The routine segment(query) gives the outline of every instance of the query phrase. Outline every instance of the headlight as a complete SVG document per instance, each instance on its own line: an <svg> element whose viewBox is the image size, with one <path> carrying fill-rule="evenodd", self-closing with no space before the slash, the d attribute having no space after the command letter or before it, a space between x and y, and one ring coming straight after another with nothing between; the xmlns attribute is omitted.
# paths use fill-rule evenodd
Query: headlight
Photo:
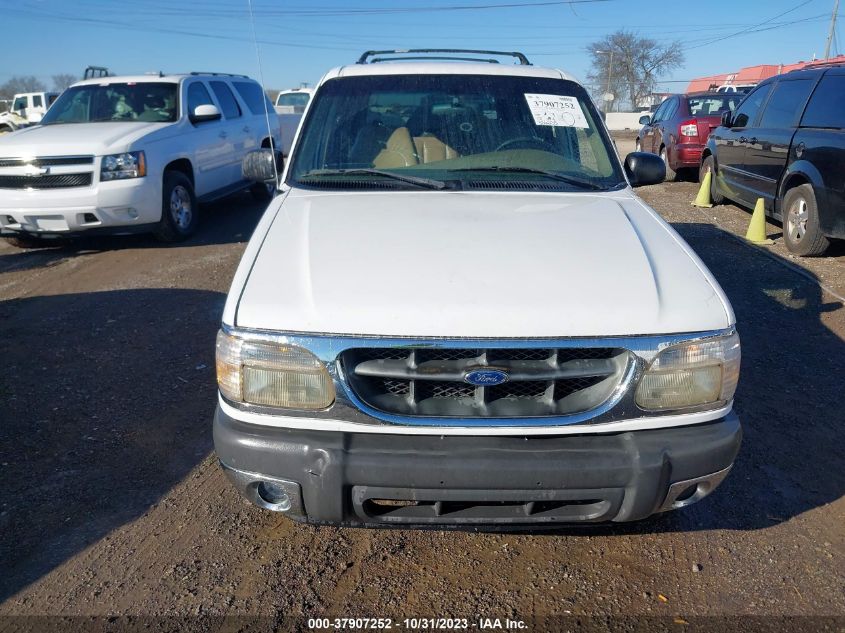
<svg viewBox="0 0 845 633"><path fill-rule="evenodd" d="M710 404L724 404L733 398L739 376L740 356L740 344L738 335L734 333L725 337L671 347L660 352L650 365L641 379L636 394L636 402L642 409L653 410L678 409Z"/></svg>
<svg viewBox="0 0 845 633"><path fill-rule="evenodd" d="M249 340L230 335L222 331L218 332L216 347L216 366L219 390L227 399L237 402L273 407L297 409L325 409L335 400L335 393L333 383L325 365L313 354L300 347L267 341Z"/></svg>
<svg viewBox="0 0 845 633"><path fill-rule="evenodd" d="M142 177L146 175L146 165L144 151L138 151L104 156L101 163L101 170L100 181L106 181Z"/></svg>

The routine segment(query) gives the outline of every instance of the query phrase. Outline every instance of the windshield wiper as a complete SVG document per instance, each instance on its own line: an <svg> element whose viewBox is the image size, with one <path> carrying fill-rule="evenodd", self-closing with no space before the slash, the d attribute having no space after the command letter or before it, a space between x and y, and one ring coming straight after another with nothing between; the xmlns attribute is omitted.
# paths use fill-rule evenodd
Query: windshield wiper
<svg viewBox="0 0 845 633"><path fill-rule="evenodd" d="M482 166L480 167L474 167L454 169L449 171L458 172L479 171L479 172L520 173L528 173L540 175L583 188L593 190L603 190L603 187L593 182L542 169L519 166L508 167L500 166Z"/></svg>
<svg viewBox="0 0 845 633"><path fill-rule="evenodd" d="M357 175L375 175L388 177L396 180L426 188L440 190L446 188L446 183L442 181L428 178L399 174L389 171L373 168L352 168L354 169L316 170L304 174L301 178L308 178L316 176Z"/></svg>

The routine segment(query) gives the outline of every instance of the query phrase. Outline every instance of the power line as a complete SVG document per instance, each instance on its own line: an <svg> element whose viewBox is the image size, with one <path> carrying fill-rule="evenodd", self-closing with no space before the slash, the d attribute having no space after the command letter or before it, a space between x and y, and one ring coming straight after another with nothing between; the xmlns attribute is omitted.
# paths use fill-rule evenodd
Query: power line
<svg viewBox="0 0 845 633"><path fill-rule="evenodd" d="M713 39L694 46L688 47L684 50L691 50L705 46L750 32L759 32L752 30L758 27L766 25L783 16L793 12L814 1L815 0L805 0L792 8L771 18L751 27L741 30L731 34Z"/></svg>

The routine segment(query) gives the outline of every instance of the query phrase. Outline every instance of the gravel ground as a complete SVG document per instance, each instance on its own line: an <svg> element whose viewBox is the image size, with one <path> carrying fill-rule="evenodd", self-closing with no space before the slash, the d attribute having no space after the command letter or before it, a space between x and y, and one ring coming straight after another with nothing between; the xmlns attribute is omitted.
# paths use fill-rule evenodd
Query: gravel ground
<svg viewBox="0 0 845 633"><path fill-rule="evenodd" d="M0 418L0 629L63 630L79 627L230 631L306 627L305 616L433 617L519 618L535 628L647 630L845 630L845 472L842 449L845 316L842 302L819 286L845 297L845 247L825 259L793 260L778 243L761 250L733 237L744 232L750 214L732 205L700 210L689 206L698 185L681 181L640 189L642 197L668 219L711 268L733 302L743 343L743 370L735 404L746 431L735 469L717 493L694 506L645 523L528 534L317 528L297 525L240 500L217 466L212 452L211 418L215 402L213 343L227 287L249 235L263 210L247 196L236 196L207 208L207 221L198 238L178 247L164 247L144 237L86 240L72 245L26 252L0 242ZM31 617L47 615L96 618L60 620ZM645 623L625 618L654 617Z"/></svg>

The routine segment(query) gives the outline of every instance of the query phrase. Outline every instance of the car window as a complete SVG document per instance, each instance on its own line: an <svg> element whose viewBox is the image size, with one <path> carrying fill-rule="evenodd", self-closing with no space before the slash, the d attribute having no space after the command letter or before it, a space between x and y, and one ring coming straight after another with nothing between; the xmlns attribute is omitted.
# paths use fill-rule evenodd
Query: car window
<svg viewBox="0 0 845 633"><path fill-rule="evenodd" d="M57 99L59 95L55 94L47 96L48 106L51 106Z"/></svg>
<svg viewBox="0 0 845 633"><path fill-rule="evenodd" d="M172 122L177 121L177 84L165 82L128 82L126 83L89 84L68 88L57 100L42 120L42 125L118 121Z"/></svg>
<svg viewBox="0 0 845 633"><path fill-rule="evenodd" d="M251 81L233 81L233 85L253 115L265 114L265 105L268 112L273 112L273 106L259 84Z"/></svg>
<svg viewBox="0 0 845 633"><path fill-rule="evenodd" d="M758 88L747 96L745 100L739 106L733 119L732 127L739 128L746 127L754 123L758 112L760 108L763 104L771 89L772 84L767 84Z"/></svg>
<svg viewBox="0 0 845 633"><path fill-rule="evenodd" d="M678 108L678 103L677 99L669 99L666 110L662 116L662 120L670 120L675 114Z"/></svg>
<svg viewBox="0 0 845 633"><path fill-rule="evenodd" d="M27 101L26 97L18 97L14 102L12 108L13 111L17 111L25 109L27 106Z"/></svg>
<svg viewBox="0 0 845 633"><path fill-rule="evenodd" d="M724 94L718 95L708 95L692 97L687 98L690 115L694 117L699 116L719 116L722 112L729 111L733 112L736 108L741 100L741 96Z"/></svg>
<svg viewBox="0 0 845 633"><path fill-rule="evenodd" d="M196 108L201 105L215 105L207 89L203 83L199 82L194 82L189 85L187 94L188 106L188 113L193 114Z"/></svg>
<svg viewBox="0 0 845 633"><path fill-rule="evenodd" d="M220 104L223 115L227 119L232 119L240 117L242 113L236 99L227 84L221 81L211 81L210 84Z"/></svg>
<svg viewBox="0 0 845 633"><path fill-rule="evenodd" d="M845 92L845 75L836 75L828 74L822 78L814 92L801 122L801 126L827 128L845 128L845 110L842 105L842 96Z"/></svg>
<svg viewBox="0 0 845 633"><path fill-rule="evenodd" d="M33 98L33 107L42 107L43 105L43 101L41 95L35 95Z"/></svg>
<svg viewBox="0 0 845 633"><path fill-rule="evenodd" d="M625 182L613 150L599 122L596 110L584 89L574 82L558 79L486 75L431 75L384 75L332 79L321 86L310 105L289 177L295 182L309 186L331 186L343 178L368 178L348 170L374 169L443 180L477 183L489 180L542 182L544 186L605 189L620 186ZM379 185L377 174L369 177Z"/></svg>
<svg viewBox="0 0 845 633"><path fill-rule="evenodd" d="M662 120L664 114L668 106L668 100L664 100L659 106L652 117L652 122L657 122Z"/></svg>
<svg viewBox="0 0 845 633"><path fill-rule="evenodd" d="M808 78L787 81L783 80L778 83L767 103L760 120L759 127L772 128L788 128L796 125L812 88L815 80Z"/></svg>

